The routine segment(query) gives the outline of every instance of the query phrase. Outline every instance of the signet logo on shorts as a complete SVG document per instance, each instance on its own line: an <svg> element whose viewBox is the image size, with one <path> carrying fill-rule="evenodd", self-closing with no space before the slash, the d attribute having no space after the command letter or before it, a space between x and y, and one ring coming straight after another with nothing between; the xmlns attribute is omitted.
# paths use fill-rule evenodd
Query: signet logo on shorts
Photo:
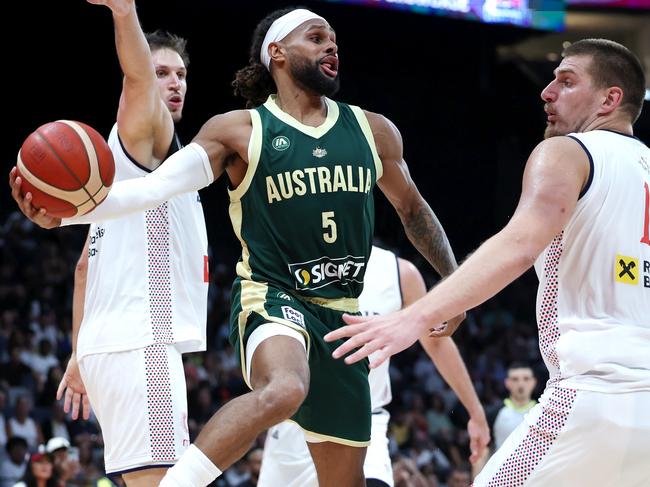
<svg viewBox="0 0 650 487"><path fill-rule="evenodd" d="M289 148L290 147L290 143L289 139L285 136L277 136L272 140L271 144L274 149L278 151L283 151Z"/></svg>
<svg viewBox="0 0 650 487"><path fill-rule="evenodd" d="M324 256L320 258L305 262L289 264L289 269L295 280L295 290L309 290L318 289L334 283L340 283L343 285L347 285L351 282L363 283L363 271L366 265L364 257L347 256L342 258L332 258Z"/></svg>
<svg viewBox="0 0 650 487"><path fill-rule="evenodd" d="M639 281L638 277L639 275L639 263L638 258L620 255L617 254L615 260L615 280L622 283L634 285L637 285Z"/></svg>

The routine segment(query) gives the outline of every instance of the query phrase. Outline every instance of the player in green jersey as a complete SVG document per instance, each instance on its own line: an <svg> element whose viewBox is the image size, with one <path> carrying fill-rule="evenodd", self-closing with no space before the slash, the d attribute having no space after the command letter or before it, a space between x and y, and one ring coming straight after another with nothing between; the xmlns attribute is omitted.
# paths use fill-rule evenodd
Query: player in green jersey
<svg viewBox="0 0 650 487"><path fill-rule="evenodd" d="M156 171L142 179L115 183L107 199L90 214L64 223L96 221L150 208L178 193L199 189L226 172L230 181L230 212L233 228L243 247L233 291L231 339L239 354L245 379L252 391L229 402L214 415L178 463L168 471L160 486L206 485L243 455L260 432L290 417L305 430L321 487L364 487L362 466L370 433L370 410L366 361L353 368L331 358L331 352L340 343L326 344L322 336L343 325L342 313L356 311L372 239L374 212L372 193L375 182L397 210L409 239L443 277L451 273L457 265L442 227L412 181L402 154L402 139L396 127L383 116L329 100L339 87L336 35L326 20L303 8L275 11L260 22L254 34L249 65L238 72L234 84L237 93L247 98L250 110L239 110L215 116L206 123L192 143L171 157ZM27 214L34 214L32 207L13 192ZM45 210L35 216L47 217Z"/></svg>

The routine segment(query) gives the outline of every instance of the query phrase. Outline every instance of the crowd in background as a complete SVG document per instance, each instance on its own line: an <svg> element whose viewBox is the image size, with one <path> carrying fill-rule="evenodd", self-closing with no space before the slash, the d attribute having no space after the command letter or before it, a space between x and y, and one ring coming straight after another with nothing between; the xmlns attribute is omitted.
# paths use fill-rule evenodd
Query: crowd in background
<svg viewBox="0 0 650 487"><path fill-rule="evenodd" d="M0 227L0 487L11 487L27 473L51 460L53 447L69 450L66 440L74 452L65 464L51 469L59 485L108 485L103 473L102 437L95 418L73 421L63 412L62 401L55 401L56 391L71 350L71 314L73 271L85 238L85 228L64 228L46 232L34 226L19 213L11 213ZM393 388L393 402L388 408L392 416L389 437L397 487L459 487L469 485L468 443L466 430L467 414L423 350L417 345L392 359L390 370ZM534 312L535 278L528 274L497 298L469 313L465 323L454 336L489 418L501 407L506 393L503 384L508 365L513 362L525 362L532 366L538 381L537 397L547 378L538 348ZM185 355L190 434L192 439L214 412L230 399L246 391L237 360L228 343L228 322L233 265L222 261L218 253L212 251L208 319L208 352ZM261 436L245 459L226 471L216 484L223 487L254 486L264 440ZM428 282L434 282L433 270L420 266Z"/></svg>

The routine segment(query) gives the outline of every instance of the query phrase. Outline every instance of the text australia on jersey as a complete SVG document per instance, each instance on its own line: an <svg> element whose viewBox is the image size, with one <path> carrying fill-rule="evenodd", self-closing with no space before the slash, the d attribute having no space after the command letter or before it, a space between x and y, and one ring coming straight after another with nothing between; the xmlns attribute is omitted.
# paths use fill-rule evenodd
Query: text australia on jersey
<svg viewBox="0 0 650 487"><path fill-rule="evenodd" d="M347 165L335 165L331 167L322 166L305 168L282 172L275 175L266 177L267 198L269 204L292 198L294 196L302 196L306 194L329 193L341 191L346 192L358 192L369 193L372 186L372 177L370 169L359 166Z"/></svg>

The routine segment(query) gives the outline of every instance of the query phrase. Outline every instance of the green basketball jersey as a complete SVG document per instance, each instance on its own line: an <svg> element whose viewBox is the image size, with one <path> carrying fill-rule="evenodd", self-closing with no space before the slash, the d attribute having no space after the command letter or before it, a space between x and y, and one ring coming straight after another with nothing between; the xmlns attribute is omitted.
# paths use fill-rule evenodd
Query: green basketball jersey
<svg viewBox="0 0 650 487"><path fill-rule="evenodd" d="M230 215L234 229L242 245L242 257L237 266L237 274L241 279L270 284L299 296L316 300L335 300L358 297L362 290L366 264L370 254L374 223L373 187L383 172L368 121L360 108L325 99L328 110L326 121L319 128L304 125L280 109L272 95L263 105L251 111L252 133L249 148L249 166L243 182L230 193Z"/></svg>

